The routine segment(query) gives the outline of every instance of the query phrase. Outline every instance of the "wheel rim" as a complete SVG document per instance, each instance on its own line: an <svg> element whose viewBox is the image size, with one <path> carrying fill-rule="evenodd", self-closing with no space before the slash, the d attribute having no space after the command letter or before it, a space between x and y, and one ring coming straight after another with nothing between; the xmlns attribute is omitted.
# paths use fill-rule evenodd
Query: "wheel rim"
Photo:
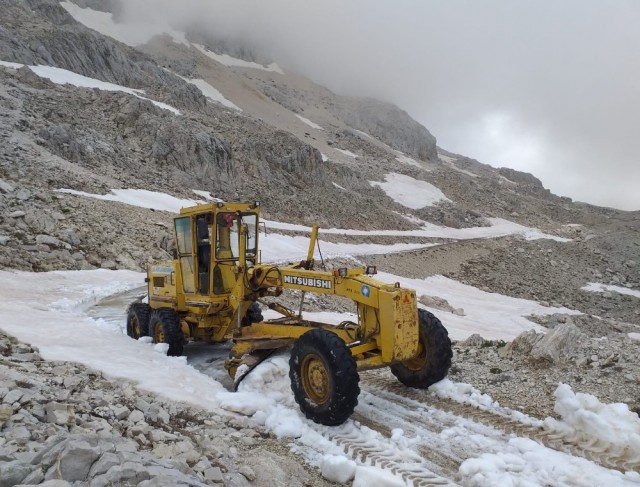
<svg viewBox="0 0 640 487"><path fill-rule="evenodd" d="M138 318L134 315L131 319L131 329L132 337L135 338L139 338L140 336L140 329L139 322Z"/></svg>
<svg viewBox="0 0 640 487"><path fill-rule="evenodd" d="M155 343L164 343L165 341L165 335L161 323L157 323L155 327L154 334L154 339Z"/></svg>
<svg viewBox="0 0 640 487"><path fill-rule="evenodd" d="M421 341L418 341L418 350L417 354L414 358L401 362L405 367L413 371L418 371L422 369L426 365L427 361L427 356L426 349Z"/></svg>
<svg viewBox="0 0 640 487"><path fill-rule="evenodd" d="M302 362L301 372L302 384L305 393L310 400L319 405L326 403L330 397L330 382L329 372L325 363L317 354L310 354L305 356Z"/></svg>

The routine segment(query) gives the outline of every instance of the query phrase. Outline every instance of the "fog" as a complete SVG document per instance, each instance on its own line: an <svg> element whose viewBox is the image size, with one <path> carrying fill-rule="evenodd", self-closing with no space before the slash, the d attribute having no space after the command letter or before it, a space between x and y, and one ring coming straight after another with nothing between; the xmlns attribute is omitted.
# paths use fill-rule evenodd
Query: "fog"
<svg viewBox="0 0 640 487"><path fill-rule="evenodd" d="M291 0L252 1L186 0L124 0L127 17L171 22L176 27L197 23L220 38L247 40L284 67L299 72L340 94L371 96L390 101L406 110L436 136L440 147L498 167L505 166L533 173L554 193L595 204L639 211L640 207L640 2L633 0L540 0L533 2L457 0L422 1L406 0L295 1Z"/></svg>

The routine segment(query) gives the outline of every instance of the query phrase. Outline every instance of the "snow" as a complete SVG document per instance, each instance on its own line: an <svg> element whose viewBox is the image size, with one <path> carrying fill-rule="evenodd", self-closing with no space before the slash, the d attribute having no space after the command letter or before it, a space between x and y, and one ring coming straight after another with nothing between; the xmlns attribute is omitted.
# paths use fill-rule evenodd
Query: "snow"
<svg viewBox="0 0 640 487"><path fill-rule="evenodd" d="M18 69L24 66L23 64L16 63L12 62L0 61L0 66L1 66L13 69Z"/></svg>
<svg viewBox="0 0 640 487"><path fill-rule="evenodd" d="M620 294L632 296L640 298L640 290L636 290L620 286L603 284L601 283L595 283L591 282L593 283L589 283L580 289L591 292L605 292L609 291L614 292Z"/></svg>
<svg viewBox="0 0 640 487"><path fill-rule="evenodd" d="M153 100L143 96L144 90L134 89L88 77L60 68L48 66L36 65L38 66L28 66L34 73L40 77L48 79L54 83L62 85L67 84L78 87L108 91L123 92L144 100L148 101L161 108L170 111L177 115L181 115L180 111L173 107L164 103ZM25 66L20 64L0 61L0 65L13 68L19 68Z"/></svg>
<svg viewBox="0 0 640 487"><path fill-rule="evenodd" d="M296 117L304 123L311 127L315 129L322 130L324 130L324 128L317 124L302 116L298 114L295 114Z"/></svg>
<svg viewBox="0 0 640 487"><path fill-rule="evenodd" d="M549 239L561 242L568 242L572 240L547 234L537 229L525 226L499 218L488 218L490 226L463 228L459 229L440 226L424 222L422 228L417 230L359 230L330 228L321 229L321 233L360 236L383 236L406 237L441 238L458 240L482 238L493 238L511 235L519 235L528 240ZM306 232L310 232L310 228L303 225L264 220L269 228Z"/></svg>
<svg viewBox="0 0 640 487"><path fill-rule="evenodd" d="M494 453L484 453L478 457L465 460L461 465L459 471L467 480L464 485L483 487L488 486L524 486L529 487L551 485L588 487L593 485L612 486L637 486L640 481L640 475L630 472L625 475L618 471L605 469L585 459L547 448L528 438L515 437L509 440L507 449Z"/></svg>
<svg viewBox="0 0 640 487"><path fill-rule="evenodd" d="M402 486L406 484L392 467L382 468L383 464L351 459L348 451L332 438L350 438L353 445L370 446L392 459L403 459L410 468L417 449L426 443L410 431L412 425L398 427L395 418L390 422L391 436L387 437L352 420L339 427L328 427L315 424L303 417L292 395L289 382L288 357L286 353L273 356L252 371L241 383L237 393L228 392L221 384L187 364L185 357L166 357L162 345L151 345L148 340L132 340L123 334L124 316L117 322L90 318L86 311L101 298L142 286L145 274L129 271L92 270L37 273L0 271L0 329L38 348L46 360L72 360L102 372L108 377L136 382L140 389L176 401L187 402L206 409L216 415L228 413L245 415L280 438L294 438L290 447L312 465L318 466L327 480L344 483L353 477L353 486ZM524 438L505 436L488 428L454 416L454 423L430 433L439 445L463 441L469 450L460 468L461 482L465 485L638 485L640 475L609 470L583 459L550 449ZM558 387L556 410L562 419L545 420L554 431L598 438L599 443L638 453L639 420L624 405L600 403L591 396L574 393L565 386ZM507 414L489 397L467 385L445 380L431 387L436 394ZM363 391L367 399L361 402L383 415L390 413L381 409L383 403L373 394ZM425 414L438 416L446 413L430 409ZM491 302L478 312L491 312ZM345 319L344 313L334 313L334 319ZM510 416L519 420L516 410Z"/></svg>
<svg viewBox="0 0 640 487"><path fill-rule="evenodd" d="M350 460L343 456L331 455L324 455L321 460L320 467L321 475L329 481L340 483L345 483L351 480L354 476L356 469L356 464L354 461Z"/></svg>
<svg viewBox="0 0 640 487"><path fill-rule="evenodd" d="M432 206L441 201L450 201L438 188L425 181L415 179L409 176L397 173L389 173L385 175L385 182L368 181L373 186L378 186L392 199L402 205L412 209L419 209L428 206Z"/></svg>
<svg viewBox="0 0 640 487"><path fill-rule="evenodd" d="M197 190L193 189L192 191L199 196L203 198L207 201L217 202L221 202L224 201L220 199L212 196L209 191Z"/></svg>
<svg viewBox="0 0 640 487"><path fill-rule="evenodd" d="M626 451L627 458L636 462L640 461L640 419L636 413L631 411L627 404L621 403L603 404L594 395L582 393L574 393L568 384L560 384L555 391L556 402L554 410L562 419L546 418L545 426L550 429L562 432L571 436L574 440L585 441L593 438L598 439L601 449L606 445L609 450L613 449L617 452L622 453Z"/></svg>
<svg viewBox="0 0 640 487"><path fill-rule="evenodd" d="M339 189L347 191L346 190L346 189L338 184L334 182L332 182L333 186Z"/></svg>
<svg viewBox="0 0 640 487"><path fill-rule="evenodd" d="M290 262L302 259L308 254L309 238L301 236L288 236L270 233L260 235L260 243L262 262ZM386 245L382 244L371 244L337 243L324 241L319 244L324 258L340 256L364 255L399 252L429 247L437 244L417 243L399 243ZM320 255L316 248L314 258L319 259Z"/></svg>
<svg viewBox="0 0 640 487"><path fill-rule="evenodd" d="M337 149L336 150L352 158L357 158L358 156L358 155L348 150L335 148Z"/></svg>
<svg viewBox="0 0 640 487"><path fill-rule="evenodd" d="M119 202L135 206L169 212L178 213L181 208L193 206L202 203L202 201L187 199L180 199L164 193L157 192L139 189L112 189L110 193L105 195L100 195L69 189L57 189L56 192L69 194L93 198L101 200Z"/></svg>
<svg viewBox="0 0 640 487"><path fill-rule="evenodd" d="M352 487L406 487L405 482L388 471L372 466L358 466L355 471L355 476Z"/></svg>
<svg viewBox="0 0 640 487"><path fill-rule="evenodd" d="M267 67L258 63L247 61L230 56L226 54L218 54L199 44L191 44L203 54L219 63L229 67L236 67L257 69L284 74L281 68L275 63L269 64Z"/></svg>
<svg viewBox="0 0 640 487"><path fill-rule="evenodd" d="M68 1L64 1L59 4L78 22L102 34L110 37L130 46L138 46L146 43L152 38L157 35L167 34L178 44L190 45L186 38L184 33L176 30L172 28L165 22L156 17L153 21L132 23L126 24L120 23L116 23L111 13L98 11L88 8L83 8L75 4Z"/></svg>
<svg viewBox="0 0 640 487"><path fill-rule="evenodd" d="M425 279L412 279L381 272L375 278L387 283L400 282L401 286L416 290L417 296L435 296L445 299L455 309L463 308L465 316L461 316L441 310L424 307L438 317L447 329L451 338L457 340L465 339L473 333L478 333L486 339L511 340L524 331L532 329L544 333L545 328L525 318L531 315L541 316L555 314L577 315L582 313L563 307L544 307L533 301L487 292L440 275L431 276Z"/></svg>
<svg viewBox="0 0 640 487"><path fill-rule="evenodd" d="M399 154L396 158L396 160L402 163L410 165L421 168L423 168L423 166L418 162L414 159L401 153L399 153Z"/></svg>
<svg viewBox="0 0 640 487"><path fill-rule="evenodd" d="M194 85L199 88L203 95L213 101L221 104L227 107L235 110L242 111L242 109L229 100L220 92L214 87L203 79L190 79L182 78L189 83Z"/></svg>
<svg viewBox="0 0 640 487"><path fill-rule="evenodd" d="M627 334L629 338L633 339L634 340L640 340L640 333L631 332Z"/></svg>
<svg viewBox="0 0 640 487"><path fill-rule="evenodd" d="M321 157L323 162L325 162L329 160L329 159L325 154L321 153Z"/></svg>

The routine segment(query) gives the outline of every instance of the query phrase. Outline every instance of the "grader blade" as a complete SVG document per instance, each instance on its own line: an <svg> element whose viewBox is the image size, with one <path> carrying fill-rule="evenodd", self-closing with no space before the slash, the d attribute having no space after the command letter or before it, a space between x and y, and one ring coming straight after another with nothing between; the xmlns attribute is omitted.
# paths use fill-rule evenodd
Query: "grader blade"
<svg viewBox="0 0 640 487"><path fill-rule="evenodd" d="M257 366L276 352L279 349L266 349L264 350L256 350L242 357L237 364L234 380L234 391L237 391L239 385L246 376L257 367Z"/></svg>

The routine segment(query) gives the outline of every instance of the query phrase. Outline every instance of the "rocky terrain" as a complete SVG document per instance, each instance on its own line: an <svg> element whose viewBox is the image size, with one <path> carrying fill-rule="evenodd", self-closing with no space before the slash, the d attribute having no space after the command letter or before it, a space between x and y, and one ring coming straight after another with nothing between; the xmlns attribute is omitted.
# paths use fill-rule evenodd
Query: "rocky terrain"
<svg viewBox="0 0 640 487"><path fill-rule="evenodd" d="M170 258L173 247L171 212L61 192L62 188L102 195L121 188L152 190L184 199L198 199L195 189L226 200L258 200L267 220L328 228L407 231L434 225L463 230L490 226L490 218L501 218L563 238L529 240L520 235L465 239L320 232L323 243L438 244L418 250L330 260L329 267L365 262L391 274L419 279L439 274L488 292L535 301L544 307L565 307L583 314L529 317L547 333L526 332L509 343L476 335L455 342L451 380L470 384L504 406L537 418L558 417L553 395L559 383L569 384L574 391L593 394L603 402L622 402L640 414L640 341L640 298L619 291L640 291L640 213L596 207L551 194L534 175L488 165L438 147L436 137L402 110L383 101L340 96L292 72L227 66L209 55L214 51L266 65L272 62L257 51L195 30L184 44L163 34L135 47L86 27L55 0L5 0L0 17L0 197L0 271L34 271L108 269L142 270L147 262ZM246 417L232 413L216 415L148 393L73 362L46 362L33 347L0 333L0 487L13 485L88 486L140 485L321 486L335 485L278 439ZM391 173L434 185L448 199L416 209L403 204L378 186ZM54 83L27 66L52 66L97 80L139 90L138 94ZM307 295L305 310L351 312L351 302ZM422 304L445 314L465 314L436 294L419 297ZM76 5L118 14L120 1L77 0ZM391 427L358 412L357 421L391 437ZM215 86L226 102L211 98L189 81L201 80ZM390 382L388 371L362 373L363 389L380 379ZM443 476L456 479L459 458L442 460ZM581 289L589 283L617 286L618 291L591 292ZM297 308L301 296L289 292L284 302ZM284 235L307 235L297 230L275 230ZM344 443L356 459L359 447ZM427 406L435 395L417 397Z"/></svg>
<svg viewBox="0 0 640 487"><path fill-rule="evenodd" d="M304 465L267 432L237 415L216 416L189 406L162 400L136 389L135 385L112 381L100 373L72 363L46 361L32 348L0 333L0 483L3 487L16 485L83 486L189 486L212 485L245 486L328 486L333 484L319 476L317 471Z"/></svg>

